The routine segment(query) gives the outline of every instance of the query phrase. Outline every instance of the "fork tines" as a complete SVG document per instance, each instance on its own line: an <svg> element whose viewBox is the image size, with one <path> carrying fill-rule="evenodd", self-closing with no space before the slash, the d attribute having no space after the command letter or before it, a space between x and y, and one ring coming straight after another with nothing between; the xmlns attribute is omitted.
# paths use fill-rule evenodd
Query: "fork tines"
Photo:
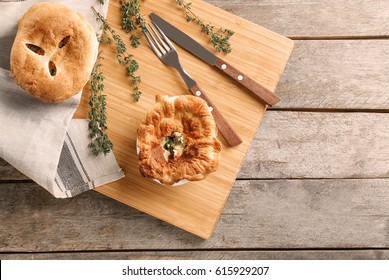
<svg viewBox="0 0 389 280"><path fill-rule="evenodd" d="M166 36L160 29L156 24L154 24L155 28L154 28L149 24L148 23L148 27L146 27L147 32L144 32L146 38L148 42L153 50L157 55L160 58L165 55L170 51L175 48L174 47L170 41Z"/></svg>

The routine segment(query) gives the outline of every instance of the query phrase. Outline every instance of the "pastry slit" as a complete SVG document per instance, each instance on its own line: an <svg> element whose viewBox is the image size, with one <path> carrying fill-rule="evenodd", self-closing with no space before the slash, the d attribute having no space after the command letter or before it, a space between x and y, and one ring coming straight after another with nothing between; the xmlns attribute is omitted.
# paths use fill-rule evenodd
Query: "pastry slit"
<svg viewBox="0 0 389 280"><path fill-rule="evenodd" d="M33 44L29 44L27 43L26 45L28 49L29 49L33 52L39 55L43 55L42 56L45 54L45 51L41 48L40 47Z"/></svg>
<svg viewBox="0 0 389 280"><path fill-rule="evenodd" d="M58 46L59 49L60 47L60 49L64 47L67 43L70 38L70 36L67 36L63 38L60 42Z"/></svg>
<svg viewBox="0 0 389 280"><path fill-rule="evenodd" d="M57 71L56 67L54 63L55 62L49 61L48 68L49 66L49 71L51 76L55 76Z"/></svg>

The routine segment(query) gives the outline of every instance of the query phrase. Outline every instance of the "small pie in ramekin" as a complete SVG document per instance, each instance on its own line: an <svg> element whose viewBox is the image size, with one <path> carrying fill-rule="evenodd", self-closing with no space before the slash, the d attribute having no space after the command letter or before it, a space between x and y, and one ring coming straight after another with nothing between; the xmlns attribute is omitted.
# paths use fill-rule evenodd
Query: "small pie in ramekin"
<svg viewBox="0 0 389 280"><path fill-rule="evenodd" d="M145 177L155 179L166 185L172 185L183 180L196 181L204 179L209 174L217 170L221 153L221 144L217 137L217 128L212 115L205 101L199 97L186 95L172 97L156 95L156 105L147 113L145 120L138 127L137 146L139 152L138 156L140 173Z"/></svg>

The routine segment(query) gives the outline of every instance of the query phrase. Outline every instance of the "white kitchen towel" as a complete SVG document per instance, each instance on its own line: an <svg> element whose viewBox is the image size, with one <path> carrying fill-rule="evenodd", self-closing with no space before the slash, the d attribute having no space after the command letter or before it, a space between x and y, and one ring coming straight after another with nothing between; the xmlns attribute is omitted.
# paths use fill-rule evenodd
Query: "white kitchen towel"
<svg viewBox="0 0 389 280"><path fill-rule="evenodd" d="M27 176L43 187L56 197L61 198L72 197L83 192L122 178L124 174L117 163L113 154L93 156L88 147L90 140L88 134L88 120L72 120L73 115L80 102L81 92L62 103L54 104L46 104L32 97L16 85L9 70L9 60L10 52L17 30L17 24L25 12L34 4L43 1L37 0L16 1L0 0L0 16L1 20L0 35L0 157L5 160ZM79 1L61 0L59 1L47 1L63 4L74 10L83 14L95 28L96 32L100 31L91 7L95 7L97 11L106 16L109 1L105 1L105 5L101 5L98 0L85 0Z"/></svg>

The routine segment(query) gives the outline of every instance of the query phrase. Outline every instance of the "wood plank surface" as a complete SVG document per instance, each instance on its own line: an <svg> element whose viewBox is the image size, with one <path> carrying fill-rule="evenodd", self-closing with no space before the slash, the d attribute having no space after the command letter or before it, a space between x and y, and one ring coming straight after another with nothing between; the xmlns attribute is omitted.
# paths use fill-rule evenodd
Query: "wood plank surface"
<svg viewBox="0 0 389 280"><path fill-rule="evenodd" d="M309 109L370 110L388 110L389 104L387 90L389 83L385 73L389 73L389 64L385 62L389 59L389 45L387 41L376 40L366 41L297 41L288 65L276 92L283 98L277 108ZM312 162L304 159L314 159L317 154L302 150L296 153L296 147L290 147L289 151L284 147L274 152L283 158L284 164L277 163L276 154L265 156L260 151L270 150L279 136L288 137L284 142L305 144L307 140L297 135L292 136L282 132L289 129L289 119L290 114L297 117L298 113L282 113L268 112L265 119L265 123L259 128L248 156L238 177L243 178L263 178L329 177L333 178L377 176L386 177L385 160L389 155L376 147L376 150L367 149L363 146L368 144L354 135L353 148L356 154L360 149L370 154L370 159L365 159L362 153L356 162L342 160L342 168L333 168L339 165L337 159L342 156L337 153L338 148L344 150L348 144L345 137L342 146L338 146L330 152L331 155L321 162L319 167L317 162L312 169ZM343 128L335 128L338 132L344 129L366 131L371 136L380 126L385 132L385 123L380 125L381 118L386 119L386 115L379 114L366 118L355 113L348 116L356 119L350 123L342 122L341 118L327 119L327 124L340 119ZM24 180L29 179L0 158L0 180ZM304 115L305 120L299 122L308 130L308 124L314 123L318 120L325 120L329 115L316 113ZM388 141L381 132L375 143L383 146ZM326 145L326 138L310 138L312 146L314 142ZM361 166L361 161L366 163L370 166L367 170ZM278 129L269 127L273 122L277 122ZM362 170L362 174L351 174L353 170ZM328 132L321 126L323 137ZM262 165L266 169L258 170L258 164ZM281 165L289 165L285 170ZM357 55L364 52L363 56ZM328 125L327 129L333 130Z"/></svg>
<svg viewBox="0 0 389 280"><path fill-rule="evenodd" d="M376 179L374 180L279 180L237 181L212 237L207 242L193 235L95 192L88 192L72 199L62 200L55 199L47 192L35 184L0 184L0 220L0 252L6 253L17 252L46 252L102 250L176 250L257 249L295 249L368 248L385 249L389 248L389 179Z"/></svg>
<svg viewBox="0 0 389 280"><path fill-rule="evenodd" d="M389 97L387 90L389 83L387 76L389 72L389 41L385 40L319 40L317 41L296 41L295 47L284 74L276 92L281 97L281 101L276 106L277 108L290 109L326 109L349 110L389 110Z"/></svg>
<svg viewBox="0 0 389 280"><path fill-rule="evenodd" d="M334 113L312 112L288 112L268 111L258 132L239 174L238 178L265 178L269 179L278 178L389 178L388 164L389 156L389 114L379 113Z"/></svg>
<svg viewBox="0 0 389 280"><path fill-rule="evenodd" d="M252 145L244 162L238 177L246 179L264 178L268 179L295 178L387 178L389 174L387 166L389 155L389 114L381 113L344 113L268 111L261 126L258 130ZM3 161L0 161L0 172L2 180L25 180L26 178Z"/></svg>
<svg viewBox="0 0 389 280"><path fill-rule="evenodd" d="M28 177L27 177L18 171L12 166L7 163L6 161L1 158L0 159L0 182L3 180L28 180Z"/></svg>
<svg viewBox="0 0 389 280"><path fill-rule="evenodd" d="M227 250L219 251L160 251L122 252L77 252L55 253L44 253L0 254L0 259L5 260L9 259L14 260L74 260L164 260L230 260L315 260L319 259L334 260L389 260L389 250L360 250L307 250L269 251L265 250L251 251L231 251Z"/></svg>
<svg viewBox="0 0 389 280"><path fill-rule="evenodd" d="M297 41L288 65L277 89L277 93L283 98L276 107L280 109L313 109L364 110L388 110L389 102L386 90L389 86L388 80L385 73L389 73L389 66L386 62L389 58L389 46L387 41L377 40L371 40L363 41L359 40L351 41ZM25 177L0 159L0 174L2 180L25 180ZM259 146L258 140L254 140L253 146ZM250 172L246 172L243 176L247 179ZM259 131L264 130L260 127ZM249 165L248 161L245 166ZM361 53L365 55L357 55Z"/></svg>
<svg viewBox="0 0 389 280"><path fill-rule="evenodd" d="M94 192L89 192L70 200L57 200L37 185L24 182L27 178L0 159L0 259L249 259L389 259L388 179L388 113L387 82L389 46L386 40L372 40L388 38L389 1L373 0L340 1L266 0L204 0L210 3L271 30L298 40L277 90L282 100L273 111L269 111L257 132L248 156L242 167L222 215L213 237L206 241Z"/></svg>
<svg viewBox="0 0 389 280"><path fill-rule="evenodd" d="M289 37L344 37L357 36L362 37L385 36L389 36L389 1L377 0L313 0L309 1L301 0L222 0L207 0L206 2L212 4L276 32Z"/></svg>

